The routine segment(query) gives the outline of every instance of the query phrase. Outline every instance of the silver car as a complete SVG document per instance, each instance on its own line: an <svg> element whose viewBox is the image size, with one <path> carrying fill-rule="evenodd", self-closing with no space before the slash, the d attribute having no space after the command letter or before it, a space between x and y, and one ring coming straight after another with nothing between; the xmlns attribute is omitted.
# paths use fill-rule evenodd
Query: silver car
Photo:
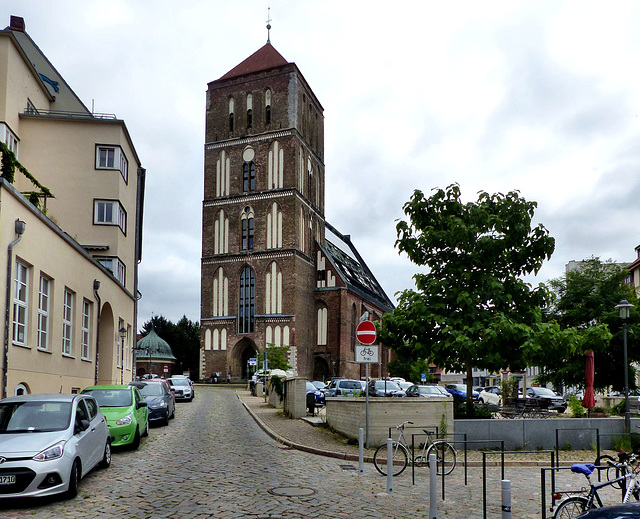
<svg viewBox="0 0 640 519"><path fill-rule="evenodd" d="M96 466L109 467L111 460L110 439L106 421L95 400L90 395L34 394L6 398L0 402L0 498L39 497L65 492L67 497L76 497L79 480Z"/></svg>

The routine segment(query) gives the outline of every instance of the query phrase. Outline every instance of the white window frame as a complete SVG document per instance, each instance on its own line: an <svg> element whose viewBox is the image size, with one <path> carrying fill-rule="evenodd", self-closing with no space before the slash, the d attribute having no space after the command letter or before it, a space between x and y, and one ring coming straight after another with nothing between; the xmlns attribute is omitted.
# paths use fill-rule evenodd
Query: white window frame
<svg viewBox="0 0 640 519"><path fill-rule="evenodd" d="M27 346L28 301L29 285L29 267L16 259L15 265L14 288L12 328L12 340L13 344L21 346Z"/></svg>
<svg viewBox="0 0 640 519"><path fill-rule="evenodd" d="M108 200L96 199L94 202L94 225L117 225L126 236L126 230L127 216L126 212L118 200Z"/></svg>
<svg viewBox="0 0 640 519"><path fill-rule="evenodd" d="M125 182L128 182L128 161L121 147L113 145L96 145L96 157L95 168L102 170L119 170Z"/></svg>
<svg viewBox="0 0 640 519"><path fill-rule="evenodd" d="M81 356L82 360L90 360L90 345L91 335L90 330L91 326L92 304L89 300L83 299L82 322L81 349Z"/></svg>
<svg viewBox="0 0 640 519"><path fill-rule="evenodd" d="M123 360L122 356L124 355L124 347L126 338L122 338L118 332L117 336L116 345L117 345L116 350L116 367L122 369L123 369ZM119 320L118 325L118 331L124 327L124 322L121 320Z"/></svg>
<svg viewBox="0 0 640 519"><path fill-rule="evenodd" d="M38 325L37 348L42 351L49 351L50 310L51 306L52 280L44 275L40 274L38 305Z"/></svg>
<svg viewBox="0 0 640 519"><path fill-rule="evenodd" d="M124 286L126 285L126 267L122 261L117 257L96 257L95 259L102 265L106 268L111 271L115 278Z"/></svg>
<svg viewBox="0 0 640 519"><path fill-rule="evenodd" d="M73 319L75 294L66 287L64 291L63 308L63 320L62 343L62 354L65 356L73 356Z"/></svg>
<svg viewBox="0 0 640 519"><path fill-rule="evenodd" d="M19 143L19 139L6 123L0 123L0 138L14 154L18 159Z"/></svg>

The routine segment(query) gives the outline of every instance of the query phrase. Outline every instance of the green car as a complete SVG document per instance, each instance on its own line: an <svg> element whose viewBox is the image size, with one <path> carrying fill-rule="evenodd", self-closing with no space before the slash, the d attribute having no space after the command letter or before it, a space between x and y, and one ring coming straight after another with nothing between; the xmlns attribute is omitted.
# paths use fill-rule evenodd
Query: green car
<svg viewBox="0 0 640 519"><path fill-rule="evenodd" d="M134 451L139 447L141 436L148 436L149 426L149 412L145 399L136 387L127 385L102 385L85 388L81 393L87 393L94 397L106 419L111 439L111 445L115 447L120 446L130 446Z"/></svg>

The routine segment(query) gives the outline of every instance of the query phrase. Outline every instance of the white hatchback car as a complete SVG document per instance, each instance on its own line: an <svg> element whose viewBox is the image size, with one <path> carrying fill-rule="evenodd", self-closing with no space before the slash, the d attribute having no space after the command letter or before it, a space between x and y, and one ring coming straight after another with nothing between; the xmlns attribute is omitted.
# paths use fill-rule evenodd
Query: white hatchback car
<svg viewBox="0 0 640 519"><path fill-rule="evenodd" d="M88 395L54 394L34 394L6 398L0 402L0 498L39 497L65 492L67 497L76 496L79 480L96 466L109 467L111 460L110 438L105 418L94 398Z"/></svg>

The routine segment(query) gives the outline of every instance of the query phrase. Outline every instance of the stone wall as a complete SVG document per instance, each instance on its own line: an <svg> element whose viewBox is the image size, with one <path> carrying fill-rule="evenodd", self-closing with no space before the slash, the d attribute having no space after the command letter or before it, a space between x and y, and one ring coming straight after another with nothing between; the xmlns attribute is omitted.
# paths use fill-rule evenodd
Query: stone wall
<svg viewBox="0 0 640 519"><path fill-rule="evenodd" d="M435 428L439 427L444 417L448 433L454 433L453 408L453 403L444 399L430 398L379 398L369 398L369 446L376 446L381 445L387 440L391 426L393 439L397 436L396 426L408 420L413 422L416 434L422 432L421 427ZM346 436L352 438L358 438L358 428L366 429L366 398L336 397L338 398L327 398L326 409L327 422L328 426ZM407 442L411 442L411 431L405 431Z"/></svg>

